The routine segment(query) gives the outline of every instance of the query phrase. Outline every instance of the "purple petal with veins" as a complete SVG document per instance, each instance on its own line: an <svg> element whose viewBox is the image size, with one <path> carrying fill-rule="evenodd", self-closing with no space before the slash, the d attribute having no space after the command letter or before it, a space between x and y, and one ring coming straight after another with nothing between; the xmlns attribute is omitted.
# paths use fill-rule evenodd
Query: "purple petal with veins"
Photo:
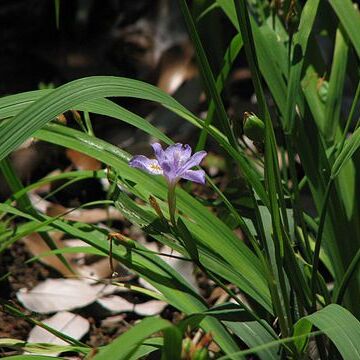
<svg viewBox="0 0 360 360"><path fill-rule="evenodd" d="M183 165L181 169L178 170L183 171L185 171L192 168L192 167L197 166L200 164L203 159L207 154L205 151L199 151L190 157Z"/></svg>
<svg viewBox="0 0 360 360"><path fill-rule="evenodd" d="M202 170L188 170L183 173L182 178L188 180L198 183L203 184L205 184L205 172Z"/></svg>
<svg viewBox="0 0 360 360"><path fill-rule="evenodd" d="M160 143L154 143L151 145L154 151L154 153L157 159L160 164L166 159L164 149L163 151L162 147Z"/></svg>
<svg viewBox="0 0 360 360"><path fill-rule="evenodd" d="M135 168L143 169L151 174L158 175L162 175L163 171L161 167L156 159L150 159L142 155L139 155L135 156L130 160L129 165Z"/></svg>

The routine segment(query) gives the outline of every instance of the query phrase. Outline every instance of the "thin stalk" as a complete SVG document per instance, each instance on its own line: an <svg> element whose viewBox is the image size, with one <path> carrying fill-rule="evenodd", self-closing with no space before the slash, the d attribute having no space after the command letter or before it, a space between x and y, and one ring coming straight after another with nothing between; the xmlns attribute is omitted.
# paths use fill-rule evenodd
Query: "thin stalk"
<svg viewBox="0 0 360 360"><path fill-rule="evenodd" d="M296 235L296 223L298 223L301 227L305 245L305 250L304 252L308 261L310 261L311 257L311 249L308 234L303 215L303 210L300 204L300 196L299 185L296 172L295 166L295 162L294 160L295 156L292 143L292 138L285 134L286 147L288 152L290 177L292 181L293 185L293 196L291 196L292 204L294 211L295 222L294 227L294 232Z"/></svg>
<svg viewBox="0 0 360 360"><path fill-rule="evenodd" d="M176 207L176 193L175 195L176 184L169 184L168 187L168 204L170 219L171 224L175 227L176 227L176 221L175 217Z"/></svg>
<svg viewBox="0 0 360 360"><path fill-rule="evenodd" d="M343 277L339 286L334 293L333 300L334 303L341 304L347 288L348 284L352 277L355 271L358 267L360 263L360 248L352 260Z"/></svg>
<svg viewBox="0 0 360 360"><path fill-rule="evenodd" d="M205 87L205 91L209 100L213 100L215 104L215 110L222 130L227 137L231 145L236 148L238 147L235 137L231 128L230 123L221 98L216 86L215 80L204 49L191 14L187 5L186 0L179 0L179 4L187 26L190 37L195 48L196 57L198 61L200 71Z"/></svg>
<svg viewBox="0 0 360 360"><path fill-rule="evenodd" d="M283 305L279 295L277 284L274 272L270 265L271 260L270 252L267 244L266 237L262 222L260 213L256 199L252 191L251 191L254 208L255 214L255 220L257 231L259 237L262 241L267 257L268 261L264 261L265 266L267 279L270 292L274 309L277 315L279 320L280 328L283 334L287 332L287 327L286 316L284 313Z"/></svg>
<svg viewBox="0 0 360 360"><path fill-rule="evenodd" d="M82 112L84 113L84 117L85 123L87 130L88 135L93 136L94 136L94 133L92 125L90 118L89 112L86 111Z"/></svg>
<svg viewBox="0 0 360 360"><path fill-rule="evenodd" d="M308 184L308 180L306 176L304 176L299 182L298 187L299 191L302 191L304 187Z"/></svg>
<svg viewBox="0 0 360 360"><path fill-rule="evenodd" d="M323 232L325 224L326 217L328 204L332 187L334 183L334 179L331 178L327 186L321 211L320 219L317 234L312 265L311 287L312 291L312 310L316 312L316 289L318 281L318 269L320 252Z"/></svg>
<svg viewBox="0 0 360 360"><path fill-rule="evenodd" d="M338 154L340 153L344 146L349 128L351 124L352 120L355 110L357 103L359 99L360 93L360 82L359 80L356 91L352 104L347 120L344 130L342 138L337 153ZM358 123L356 126L357 129L358 125Z"/></svg>

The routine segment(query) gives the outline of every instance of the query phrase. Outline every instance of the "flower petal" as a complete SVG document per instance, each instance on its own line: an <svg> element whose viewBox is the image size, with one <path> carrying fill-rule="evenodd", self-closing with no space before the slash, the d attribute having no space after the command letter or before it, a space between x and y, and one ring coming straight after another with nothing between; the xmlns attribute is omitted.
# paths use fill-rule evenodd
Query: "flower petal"
<svg viewBox="0 0 360 360"><path fill-rule="evenodd" d="M129 165L132 167L141 169L146 171L151 174L158 175L162 175L163 171L161 167L156 159L150 159L142 155L136 155L138 156L134 156L129 162Z"/></svg>
<svg viewBox="0 0 360 360"><path fill-rule="evenodd" d="M191 169L191 168L199 165L203 159L207 154L207 152L205 151L199 151L192 155L189 159L182 167L179 171L179 173L185 172L187 170Z"/></svg>
<svg viewBox="0 0 360 360"><path fill-rule="evenodd" d="M162 164L163 174L170 183L174 183L178 181L177 174L176 170L177 170L172 161L163 161Z"/></svg>
<svg viewBox="0 0 360 360"><path fill-rule="evenodd" d="M183 179L189 180L197 183L204 184L205 182L205 172L202 170L186 170L182 176Z"/></svg>
<svg viewBox="0 0 360 360"><path fill-rule="evenodd" d="M160 165L163 161L167 160L166 159L165 153L160 143L153 143L151 145L154 151L154 153Z"/></svg>
<svg viewBox="0 0 360 360"><path fill-rule="evenodd" d="M184 145L179 143L169 146L165 151L165 153L167 160L173 162L174 166L178 168L184 165L191 155L191 147L187 144Z"/></svg>

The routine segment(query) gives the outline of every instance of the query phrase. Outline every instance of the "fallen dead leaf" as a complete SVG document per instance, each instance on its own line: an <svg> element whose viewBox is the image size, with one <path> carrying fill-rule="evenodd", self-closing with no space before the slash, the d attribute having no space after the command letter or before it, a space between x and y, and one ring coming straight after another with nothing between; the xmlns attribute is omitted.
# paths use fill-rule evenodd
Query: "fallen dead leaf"
<svg viewBox="0 0 360 360"><path fill-rule="evenodd" d="M101 208L87 209L75 209L67 208L59 204L53 203L49 201L44 199L38 195L34 193L30 193L29 196L33 206L39 211L53 217L59 216L63 215L63 219L74 221L89 223L96 223L105 221L110 220L124 220L123 215L114 207L110 206L106 209Z"/></svg>
<svg viewBox="0 0 360 360"><path fill-rule="evenodd" d="M43 253L50 251L50 249L48 246L38 233L33 233L26 236L22 239L28 250L32 255L37 256ZM39 260L43 263L53 268L65 276L71 276L72 272L65 266L57 256L53 255L50 255L45 257L40 257ZM55 232L50 234L58 249L65 247L64 246L61 240L62 234L61 232ZM69 262L77 256L77 254L64 254L65 259Z"/></svg>
<svg viewBox="0 0 360 360"><path fill-rule="evenodd" d="M156 315L162 312L167 305L167 303L162 301L156 300L152 300L140 304L136 304L135 307L134 311L139 315L144 316L149 316Z"/></svg>
<svg viewBox="0 0 360 360"><path fill-rule="evenodd" d="M97 160L89 156L75 150L71 149L66 149L66 154L69 159L73 164L76 169L81 170L100 170L101 168L101 163Z"/></svg>
<svg viewBox="0 0 360 360"><path fill-rule="evenodd" d="M97 290L99 296L103 297L104 296L111 295L117 292L128 292L130 291L128 288L115 285L111 284L104 284L101 283L91 286Z"/></svg>
<svg viewBox="0 0 360 360"><path fill-rule="evenodd" d="M193 53L193 49L187 42L180 46L175 46L167 50L163 55L159 64L159 69L160 75L158 81L157 86L166 92L172 94L181 86L183 82L197 75L197 69L191 61Z"/></svg>
<svg viewBox="0 0 360 360"><path fill-rule="evenodd" d="M194 268L192 262L166 256L160 256L163 260L181 275L192 287L197 293L201 293L195 277L194 272ZM149 243L145 245L148 249L153 251L157 251L163 254L165 254L177 256L181 256L181 254L177 252L172 250L169 246L163 246L160 252L156 243ZM151 290L158 291L151 284L144 279L140 277L139 282L142 286Z"/></svg>
<svg viewBox="0 0 360 360"><path fill-rule="evenodd" d="M96 223L105 221L110 220L124 220L124 218L120 212L114 207L109 207L106 209L99 208L91 209L74 209L74 210L64 207L59 204L51 203L46 210L46 214L49 216L55 217L65 213L67 213L62 217L67 220L80 222L91 223Z"/></svg>
<svg viewBox="0 0 360 360"><path fill-rule="evenodd" d="M163 309L167 306L167 303L162 301L156 300L152 300L139 304L134 304L117 295L113 295L99 299L98 298L98 303L106 309L113 313L128 312L134 312L142 316L150 316L155 315L161 313Z"/></svg>
<svg viewBox="0 0 360 360"><path fill-rule="evenodd" d="M98 294L97 289L92 287L81 280L71 279L47 279L30 290L22 289L16 294L19 301L29 310L44 314L49 313L66 310L71 310L77 308L81 308L90 304L97 300Z"/></svg>
<svg viewBox="0 0 360 360"><path fill-rule="evenodd" d="M128 312L130 312L134 310L134 304L129 302L123 298L119 296L113 295L109 295L111 296L104 297L100 299L98 299L98 303L103 307L113 313Z"/></svg>
<svg viewBox="0 0 360 360"><path fill-rule="evenodd" d="M108 327L112 328L121 324L124 320L126 316L125 314L119 314L121 315L117 315L111 316L106 318L101 321L101 326L104 327Z"/></svg>
<svg viewBox="0 0 360 360"><path fill-rule="evenodd" d="M78 266L77 269L79 276L84 278L84 281L89 282L93 282L97 280L99 280L110 277L112 273L111 267L110 267L108 258L101 258L101 259L89 265ZM114 266L116 266L116 262L114 260Z"/></svg>
<svg viewBox="0 0 360 360"><path fill-rule="evenodd" d="M192 286L194 290L198 293L200 292L194 273L194 267L192 262L170 257L163 257L164 260L175 270L186 279L188 283ZM181 256L181 254L176 252L177 251L171 251L171 248L167 247L163 247L161 252L178 256Z"/></svg>
<svg viewBox="0 0 360 360"><path fill-rule="evenodd" d="M60 331L64 334L69 336L77 340L79 340L89 331L90 325L88 320L80 316L66 311L62 311L47 319L43 320L43 323L51 327L56 330ZM48 343L58 345L68 345L68 343L52 334L39 326L35 326L30 332L28 337L27 342L36 343ZM40 352L33 355L45 355L57 357L58 353L49 355L48 353L44 354Z"/></svg>

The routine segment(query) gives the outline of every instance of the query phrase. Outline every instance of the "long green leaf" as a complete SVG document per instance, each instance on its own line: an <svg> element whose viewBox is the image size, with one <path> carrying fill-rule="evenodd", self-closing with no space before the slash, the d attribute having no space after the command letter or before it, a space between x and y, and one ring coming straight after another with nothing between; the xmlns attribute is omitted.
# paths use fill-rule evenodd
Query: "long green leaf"
<svg viewBox="0 0 360 360"><path fill-rule="evenodd" d="M338 305L332 304L314 313L299 320L295 327L295 336L303 335L310 332L312 325L315 326L328 336L338 349L344 360L360 359L360 323L349 311ZM301 340L296 343L300 351L305 346L305 340Z"/></svg>
<svg viewBox="0 0 360 360"><path fill-rule="evenodd" d="M204 49L191 14L185 0L180 0L179 3L186 24L189 32L190 37L195 47L195 51L203 81L205 85L205 89L209 98L215 103L215 110L222 130L227 137L230 143L236 148L236 141L230 126L230 122L227 115L222 101L218 89L217 89L214 77Z"/></svg>
<svg viewBox="0 0 360 360"><path fill-rule="evenodd" d="M300 23L298 32L295 34L291 60L286 106L284 129L285 133L292 133L294 128L295 110L296 103L298 100L298 93L300 89L300 82L303 65L309 37L313 27L320 0L308 0L305 5L301 15Z"/></svg>
<svg viewBox="0 0 360 360"><path fill-rule="evenodd" d="M356 51L358 57L360 58L360 34L358 30L360 26L360 16L359 12L354 3L350 0L329 0L329 2L339 18L351 41Z"/></svg>
<svg viewBox="0 0 360 360"><path fill-rule="evenodd" d="M87 347L83 347L74 345L62 345L39 343L31 343L24 341L15 339L7 338L2 338L0 341L0 347L6 347L24 351L30 353L55 354L53 353L67 352L71 351L84 353L85 354L91 351L91 349ZM34 358L34 356L31 357Z"/></svg>
<svg viewBox="0 0 360 360"><path fill-rule="evenodd" d="M253 321L251 322L234 322L226 321L225 325L231 329L234 333L237 336L250 348L251 348L265 344L274 340L264 329L259 323ZM279 349L275 347L271 347L263 350L258 351L257 354L261 360L280 360Z"/></svg>
<svg viewBox="0 0 360 360"><path fill-rule="evenodd" d="M336 37L334 53L329 82L329 86L325 111L325 117L326 121L324 131L326 140L332 142L335 136L337 128L339 125L343 92L346 72L349 49L347 36L343 32L342 26L336 31Z"/></svg>
<svg viewBox="0 0 360 360"><path fill-rule="evenodd" d="M345 143L343 148L342 150L336 159L332 167L331 172L331 176L332 178L336 178L342 169L352 157L358 149L360 145L360 128L358 128Z"/></svg>
<svg viewBox="0 0 360 360"><path fill-rule="evenodd" d="M117 360L127 360L136 350L140 346L142 342L153 334L162 331L165 333L165 341L162 359L173 359L175 360L180 359L182 334L180 332L176 327L166 320L159 318L150 317L143 320L127 331L108 345L100 349L99 353L94 358L94 360L106 360L110 359Z"/></svg>

